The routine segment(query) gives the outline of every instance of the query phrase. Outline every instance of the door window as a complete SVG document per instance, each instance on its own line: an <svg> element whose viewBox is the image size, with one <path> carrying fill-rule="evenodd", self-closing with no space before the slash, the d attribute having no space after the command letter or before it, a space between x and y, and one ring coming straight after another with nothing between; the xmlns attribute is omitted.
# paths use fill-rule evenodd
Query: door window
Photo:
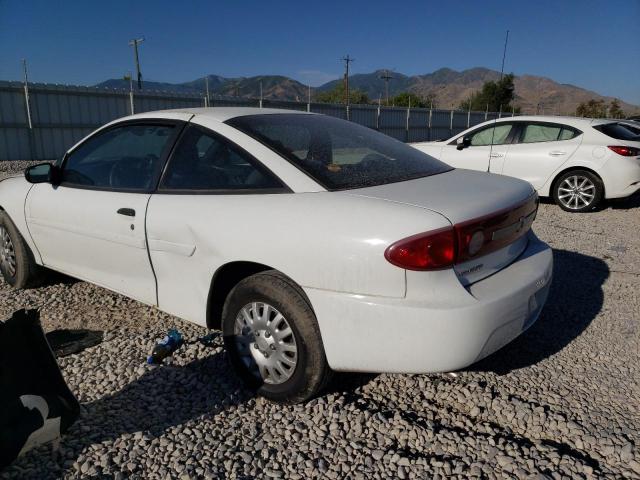
<svg viewBox="0 0 640 480"><path fill-rule="evenodd" d="M471 140L471 146L479 146L498 145L505 144L513 127L513 124L503 124L490 127L471 134L470 138Z"/></svg>
<svg viewBox="0 0 640 480"><path fill-rule="evenodd" d="M163 178L160 188L166 190L198 190L202 191L276 189L283 189L283 184L247 153L219 136L200 128L190 126L179 142L170 160Z"/></svg>
<svg viewBox="0 0 640 480"><path fill-rule="evenodd" d="M68 155L63 165L61 183L66 186L74 186L99 189L135 191L149 191L153 189L160 168L164 150L168 145L174 129L173 125L144 125L134 124L112 128L91 138Z"/></svg>

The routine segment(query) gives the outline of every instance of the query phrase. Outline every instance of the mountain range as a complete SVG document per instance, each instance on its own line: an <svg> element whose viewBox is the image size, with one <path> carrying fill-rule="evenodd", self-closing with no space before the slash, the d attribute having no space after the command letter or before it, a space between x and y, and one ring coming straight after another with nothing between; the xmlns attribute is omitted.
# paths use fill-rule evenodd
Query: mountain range
<svg viewBox="0 0 640 480"><path fill-rule="evenodd" d="M408 76L392 71L388 86L390 96L407 91L423 96L431 95L435 97L434 108L449 108L456 107L474 92L482 88L483 82L499 80L500 73L486 68L478 67L460 71L443 68L427 74ZM570 84L561 84L549 78L525 74L515 77L514 82L516 98L514 103L525 113L573 114L580 103L593 99L609 102L614 99ZM209 90L211 94L247 97L259 97L261 82L263 97L267 99L306 101L308 96L308 86L286 76L271 75L229 78L216 75L208 75ZM351 75L349 79L351 88L364 91L373 102L382 96L384 101L385 84L381 77L385 71L379 70L371 73ZM205 77L178 84L147 81L142 85L145 90L155 90L188 94L196 93L201 94L205 91ZM98 87L118 89L129 89L129 81L121 79L110 79L95 86ZM340 78L311 89L312 98L315 93L333 89L342 79ZM628 114L640 113L640 106L620 101L621 108Z"/></svg>

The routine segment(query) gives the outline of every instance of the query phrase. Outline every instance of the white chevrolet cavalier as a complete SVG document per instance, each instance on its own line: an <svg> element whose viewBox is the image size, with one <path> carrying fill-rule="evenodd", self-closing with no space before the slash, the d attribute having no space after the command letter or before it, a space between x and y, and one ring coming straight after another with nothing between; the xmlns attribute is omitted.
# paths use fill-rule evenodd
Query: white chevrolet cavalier
<svg viewBox="0 0 640 480"><path fill-rule="evenodd" d="M552 251L530 231L538 207L537 194L528 182L486 173L455 169L413 148L367 128L321 115L262 109L214 108L143 113L109 123L77 144L54 166L44 164L28 168L24 177L10 178L0 183L1 270L6 281L17 289L31 285L44 267L86 280L206 327L222 329L231 361L242 377L262 395L280 402L297 402L310 398L322 388L332 370L423 373L461 369L497 350L528 328L537 318L547 298L552 275Z"/></svg>

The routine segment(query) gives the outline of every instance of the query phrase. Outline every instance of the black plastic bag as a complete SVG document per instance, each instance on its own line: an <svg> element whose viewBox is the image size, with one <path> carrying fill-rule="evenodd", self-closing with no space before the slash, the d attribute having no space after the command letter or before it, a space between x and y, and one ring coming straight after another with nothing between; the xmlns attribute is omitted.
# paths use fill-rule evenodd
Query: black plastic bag
<svg viewBox="0 0 640 480"><path fill-rule="evenodd" d="M0 469L10 464L20 455L38 445L58 439L78 417L80 409L79 403L66 384L40 324L38 310L22 310L14 313L10 320L0 322Z"/></svg>

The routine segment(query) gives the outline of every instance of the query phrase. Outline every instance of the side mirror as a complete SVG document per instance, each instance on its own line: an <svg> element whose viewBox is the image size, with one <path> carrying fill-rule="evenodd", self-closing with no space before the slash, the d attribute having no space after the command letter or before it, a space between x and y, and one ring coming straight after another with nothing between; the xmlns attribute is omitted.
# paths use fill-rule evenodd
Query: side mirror
<svg viewBox="0 0 640 480"><path fill-rule="evenodd" d="M24 173L25 177L27 181L34 184L41 183L49 183L54 184L56 179L56 167L49 163L43 163L27 168Z"/></svg>
<svg viewBox="0 0 640 480"><path fill-rule="evenodd" d="M462 150L465 148L469 147L471 144L471 139L468 137L459 137L457 140L457 150Z"/></svg>

